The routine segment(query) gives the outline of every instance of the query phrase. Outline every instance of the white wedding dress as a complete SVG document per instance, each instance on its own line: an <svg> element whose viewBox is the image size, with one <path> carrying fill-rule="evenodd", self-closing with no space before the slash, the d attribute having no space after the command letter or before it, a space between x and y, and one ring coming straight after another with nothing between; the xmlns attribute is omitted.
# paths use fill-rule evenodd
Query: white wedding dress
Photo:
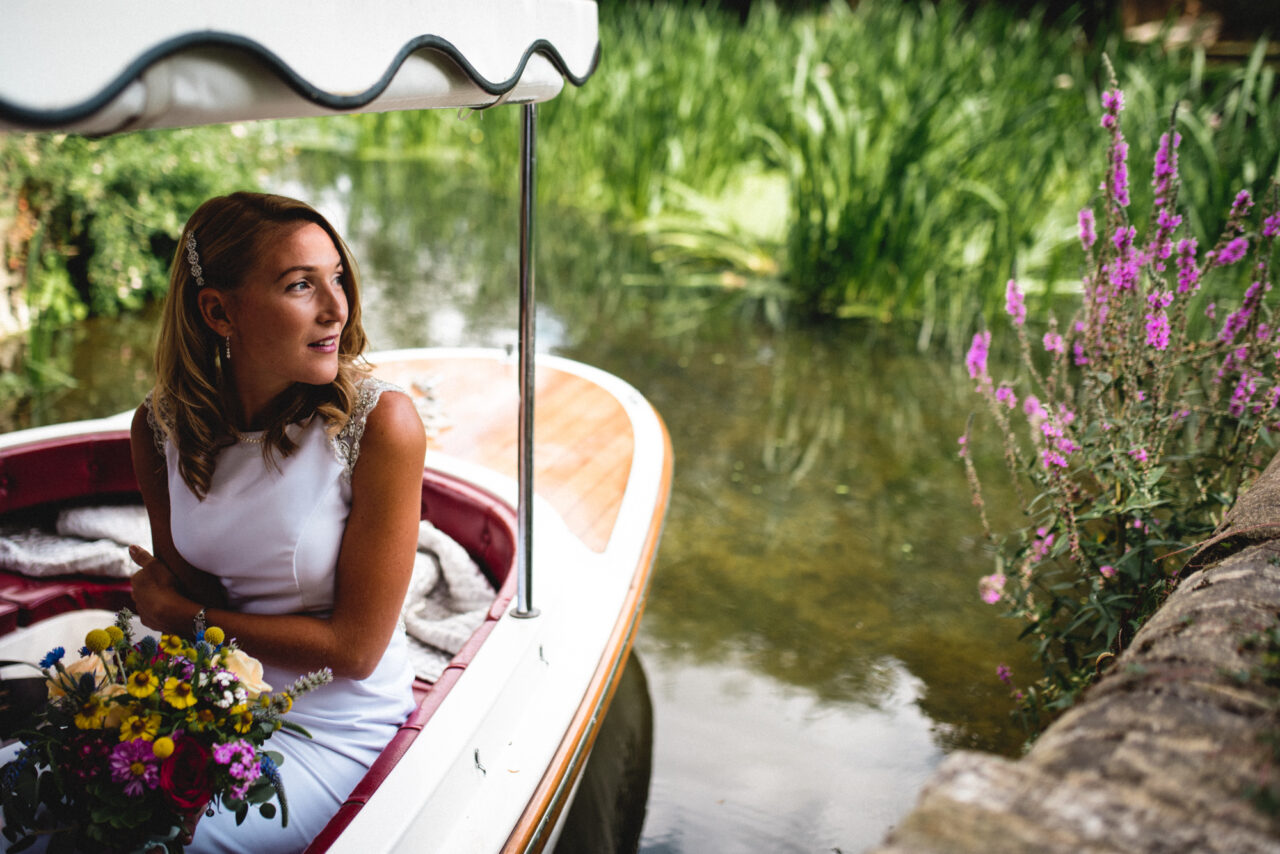
<svg viewBox="0 0 1280 854"><path fill-rule="evenodd" d="M208 495L199 501L179 476L176 447L159 437L167 461L173 541L186 561L222 579L230 609L257 614L311 614L323 617L332 609L336 563L351 503L351 475L357 463L364 423L383 392L396 387L368 378L359 385L357 403L350 422L337 436L330 438L320 417L286 429L299 448L286 458L274 453L274 466L264 462L261 443L241 442L220 451ZM285 756L280 769L289 806L289 826L282 829L279 815L267 821L254 808L243 825L236 826L233 814L226 811L201 819L189 852L300 852L328 821L413 708L412 673L404 632L396 631L376 670L365 680L340 678L298 700L287 718L310 731L312 740L281 730L265 746ZM286 688L301 673L267 665L264 678L275 690Z"/></svg>

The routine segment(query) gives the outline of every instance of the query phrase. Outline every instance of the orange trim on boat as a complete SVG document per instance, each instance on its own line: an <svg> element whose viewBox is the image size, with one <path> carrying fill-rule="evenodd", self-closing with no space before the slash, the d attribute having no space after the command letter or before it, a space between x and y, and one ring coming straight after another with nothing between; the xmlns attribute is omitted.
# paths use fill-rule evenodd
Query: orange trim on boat
<svg viewBox="0 0 1280 854"><path fill-rule="evenodd" d="M629 653L646 603L648 586L670 495L672 475L672 448L669 433L659 417L664 441L664 469L659 490L660 499L655 507L640 559L620 615L581 703L543 777L503 848L504 854L537 854L543 850L577 780L581 773L612 699Z"/></svg>

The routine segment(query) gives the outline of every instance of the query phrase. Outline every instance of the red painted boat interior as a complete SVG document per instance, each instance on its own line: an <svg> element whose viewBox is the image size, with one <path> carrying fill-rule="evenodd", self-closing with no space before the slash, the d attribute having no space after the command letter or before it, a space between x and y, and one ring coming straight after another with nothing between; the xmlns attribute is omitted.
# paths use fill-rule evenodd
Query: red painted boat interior
<svg viewBox="0 0 1280 854"><path fill-rule="evenodd" d="M428 470L423 475L422 516L465 548L483 569L498 592L485 621L451 661L437 682L415 684L418 705L329 823L306 850L312 854L325 851L344 830L402 756L467 667L497 621L504 615L515 592L516 517L513 508L490 494L452 476ZM128 432L121 431L48 440L0 450L0 515L33 514L68 503L141 502L131 464ZM128 580L74 576L34 578L0 570L0 635L64 612L87 608L118 609L132 604Z"/></svg>

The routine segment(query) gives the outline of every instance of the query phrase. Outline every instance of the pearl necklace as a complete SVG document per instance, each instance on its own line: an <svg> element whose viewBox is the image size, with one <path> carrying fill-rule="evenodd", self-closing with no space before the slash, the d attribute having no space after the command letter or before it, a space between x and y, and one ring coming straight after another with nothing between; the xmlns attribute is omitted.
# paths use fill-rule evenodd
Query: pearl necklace
<svg viewBox="0 0 1280 854"><path fill-rule="evenodd" d="M241 434L237 435L237 440L242 443L249 444L263 444L265 437L265 433L256 436L252 436Z"/></svg>

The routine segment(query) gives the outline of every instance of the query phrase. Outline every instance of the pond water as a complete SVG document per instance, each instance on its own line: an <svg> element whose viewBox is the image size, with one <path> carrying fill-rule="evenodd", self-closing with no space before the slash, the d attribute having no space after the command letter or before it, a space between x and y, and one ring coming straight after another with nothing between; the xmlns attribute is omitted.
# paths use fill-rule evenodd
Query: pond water
<svg viewBox="0 0 1280 854"><path fill-rule="evenodd" d="M757 306L726 295L698 294L655 277L630 240L574 213L543 206L538 233L539 348L596 365L629 381L653 402L670 428L676 459L672 500L637 646L652 707L652 772L639 847L643 852L854 852L875 844L913 804L920 787L948 751L964 748L1016 754L1022 740L994 671L1001 661L1028 676L1030 664L1016 641L1017 628L977 600L976 580L991 567L977 540L978 521L954 450L974 401L967 378L950 357L915 352L911 338L866 325L820 326L763 320ZM349 238L365 277L365 319L374 347L508 344L515 337L515 201L478 194L443 169L416 162L347 161L317 156L304 159L277 187L316 202ZM22 376L28 347L47 354L37 392L3 407L3 428L114 413L135 405L148 386L155 311L141 316L94 321L0 351L12 376ZM979 447L979 464L995 472L995 448ZM59 384L62 373L79 379L75 387ZM1007 505L995 491L988 504Z"/></svg>

